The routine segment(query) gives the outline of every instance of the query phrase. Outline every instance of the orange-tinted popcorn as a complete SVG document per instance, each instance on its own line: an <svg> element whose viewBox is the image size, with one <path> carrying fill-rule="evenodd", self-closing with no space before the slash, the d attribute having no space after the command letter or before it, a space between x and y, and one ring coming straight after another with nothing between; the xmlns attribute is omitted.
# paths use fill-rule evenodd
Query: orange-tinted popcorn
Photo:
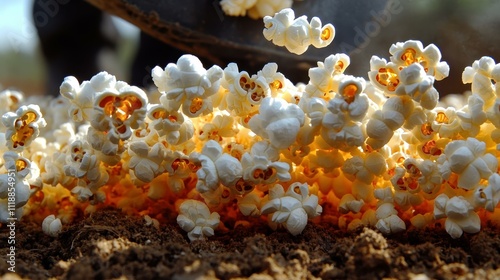
<svg viewBox="0 0 500 280"><path fill-rule="evenodd" d="M40 129L46 126L46 122L42 116L38 105L22 105L15 113L11 112L5 113L2 117L2 122L6 129L5 136L7 148L12 151L21 152L39 135Z"/></svg>
<svg viewBox="0 0 500 280"><path fill-rule="evenodd" d="M361 226L375 227L384 234L398 233L409 227L431 227L446 217L445 228L453 238L474 233L497 216L500 200L500 176L498 172L498 149L500 145L500 66L490 57L480 58L462 73L463 82L471 84L472 91L462 96L450 95L440 100L434 83L448 76L449 69L435 45L425 47L417 40L392 44L390 60L372 56L367 78L353 77L344 72L351 62L347 54L332 54L309 70L309 83L295 85L279 72L277 64L270 62L252 76L232 62L223 70L218 66L205 69L198 58L186 54L163 69L155 67L151 74L161 96L150 99L143 90L120 81L106 72L98 73L88 81L79 82L73 77L67 77L61 84L61 97L50 100L44 97L24 99L18 92L0 91L2 122L0 129L0 149L4 156L0 161L0 220L8 219L8 169L15 169L17 203L12 215L41 223L49 215L44 225L46 233L56 235L64 224L73 222L78 213L91 213L103 207L117 207L125 213L145 217L147 223L155 224L153 217L162 222L172 222L176 215L179 226L188 233L190 240L204 239L215 234L219 223L223 222L225 231L231 225L251 226L252 217L266 219L274 230L281 224L293 235L300 234L308 222L332 222L341 229L353 230ZM303 53L310 43L325 44L335 35L317 20L294 19L288 10L266 19L266 33L276 42ZM236 13L254 15L286 2L252 1L221 1ZM298 37L288 37L295 30L299 31ZM288 32L286 37L272 31Z"/></svg>

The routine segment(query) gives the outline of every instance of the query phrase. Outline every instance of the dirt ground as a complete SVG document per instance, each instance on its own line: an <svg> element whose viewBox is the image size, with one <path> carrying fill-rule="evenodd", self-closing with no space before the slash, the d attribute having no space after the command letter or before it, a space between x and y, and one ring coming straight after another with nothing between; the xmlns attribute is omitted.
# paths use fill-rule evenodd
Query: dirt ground
<svg viewBox="0 0 500 280"><path fill-rule="evenodd" d="M373 230L367 228L348 233L329 226L309 224L301 235L294 237L284 230L273 231L263 222L257 222L255 227L247 228L240 226L227 232L218 232L207 241L189 242L184 232L176 225L147 226L143 218L127 216L114 209L100 211L71 226L65 226L57 239L44 235L40 226L19 222L16 237L16 274L7 273L8 264L4 261L0 262L0 274L5 279L48 279L160 279L309 279L391 279L500 279L500 238L498 229L486 228L476 235L465 235L455 241L442 229L412 230L402 234L385 237ZM0 255L6 257L8 229L3 225L0 234Z"/></svg>

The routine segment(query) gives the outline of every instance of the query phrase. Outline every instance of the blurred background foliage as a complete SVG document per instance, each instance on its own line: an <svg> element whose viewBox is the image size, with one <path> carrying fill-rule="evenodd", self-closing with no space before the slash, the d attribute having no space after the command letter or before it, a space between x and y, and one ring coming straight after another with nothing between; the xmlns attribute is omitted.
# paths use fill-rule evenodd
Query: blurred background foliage
<svg viewBox="0 0 500 280"><path fill-rule="evenodd" d="M392 17L388 25L382 28L378 35L370 38L368 45L362 49L360 53L352 56L351 64L346 73L365 77L369 67L369 60L372 55L388 58L390 44L411 39L421 40L425 46L431 43L435 44L440 48L443 55L443 60L449 62L451 69L450 77L438 83L437 87L441 94L462 92L471 87L461 84L461 74L463 69L484 55L492 56L496 61L500 63L500 38L499 34L500 26L500 1L486 0L398 0L403 10ZM10 32L6 34L1 34L5 41L11 42L6 47L0 48L0 88L17 88L29 94L43 94L45 90L46 64L39 49L36 34L30 38L22 34L14 34ZM128 80L133 59L137 49L138 31L128 27L119 29L116 52L102 53L101 60L102 69L116 75L118 79ZM23 38L35 46L28 51L17 48L15 42L16 37ZM23 1L29 10L31 1ZM31 24L25 18L20 24ZM0 0L1 8L8 0ZM307 82L308 77L304 77L301 81L293 82ZM326 0L304 0L308 1L328 1Z"/></svg>

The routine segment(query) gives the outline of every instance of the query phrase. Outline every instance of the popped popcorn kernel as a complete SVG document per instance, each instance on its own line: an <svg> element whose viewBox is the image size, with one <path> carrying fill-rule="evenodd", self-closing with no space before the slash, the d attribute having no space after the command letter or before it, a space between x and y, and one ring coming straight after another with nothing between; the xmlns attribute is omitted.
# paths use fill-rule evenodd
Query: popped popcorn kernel
<svg viewBox="0 0 500 280"><path fill-rule="evenodd" d="M256 73L249 73L233 62L224 67L215 65L206 69L198 57L187 54L163 68L157 66L150 72L155 86L150 95L140 88L118 80L108 72L101 72L82 82L71 76L65 78L60 85L61 97L50 100L43 98L26 99L21 92L6 90L0 92L0 110L2 117L0 130L0 222L5 223L12 217L41 223L44 233L56 237L61 231L62 225L106 207L119 208L123 213L144 217L147 226L176 221L191 241L202 240L214 235L219 225L224 232L238 225L252 226L255 220L265 220L273 230L281 226L294 236L302 233L309 222L329 222L340 229L351 231L363 226L376 228L384 234L397 234L411 226L422 229L443 223L451 238L477 233L483 225L496 224L500 205L500 178L498 164L500 145L500 64L490 57L481 57L463 70L462 82L470 85L471 90L461 95L440 96L436 84L449 75L449 68L436 45L411 40L391 45L388 59L372 55L366 77L349 76L350 56L342 53L328 55L308 70L307 84L295 84L279 71L277 63L269 62ZM328 46L335 37L335 28L314 17L309 21L303 16L296 18L289 0L221 0L220 5L227 15L263 18L265 39L298 55L305 53L310 45L320 48Z"/></svg>
<svg viewBox="0 0 500 280"><path fill-rule="evenodd" d="M308 48L310 44L317 48L322 48L327 46L332 42L335 35L335 28L330 23L323 26L320 19L316 17L313 17L310 22L307 22L307 16L302 16L295 19L295 12L291 9L287 8L280 11L275 14L274 17L266 16L263 19L265 27L263 31L264 37L278 46L285 46L287 50L298 55L303 54Z"/></svg>

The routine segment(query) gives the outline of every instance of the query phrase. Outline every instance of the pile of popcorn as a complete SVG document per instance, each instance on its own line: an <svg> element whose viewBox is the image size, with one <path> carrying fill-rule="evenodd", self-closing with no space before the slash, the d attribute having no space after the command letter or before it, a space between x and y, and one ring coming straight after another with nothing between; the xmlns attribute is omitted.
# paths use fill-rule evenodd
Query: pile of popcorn
<svg viewBox="0 0 500 280"><path fill-rule="evenodd" d="M448 77L449 68L435 45L424 46L418 41L410 40L391 45L389 60L375 56L371 58L368 80L346 74L351 59L345 54L332 54L309 70L309 83L295 85L279 72L276 63L269 63L256 73L247 73L232 62L223 69L216 65L206 69L196 56L184 55L164 68L154 67L152 75L156 88L148 93L103 71L83 83L69 76L61 83L59 98L38 97L24 98L21 92L10 90L0 91L0 112L3 116L0 126L0 221L4 222L13 217L42 222L45 233L56 237L62 226L104 207L116 207L128 215L143 215L148 225L176 221L192 241L202 239L238 226L249 226L260 219L266 220L273 229L284 228L294 235L300 234L309 222L331 223L342 229L351 230L363 226L376 228L384 234L396 233L409 229L442 225L454 239L465 233L477 233L481 227L500 222L500 177L498 170L500 135L500 67L491 57L482 57L463 71L463 83L471 84L471 92L463 96L449 95L441 101L433 83ZM322 48L333 40L334 28L314 18L309 22L303 17L295 19L292 10L286 9L264 19L266 38L292 51L303 52L310 44Z"/></svg>

